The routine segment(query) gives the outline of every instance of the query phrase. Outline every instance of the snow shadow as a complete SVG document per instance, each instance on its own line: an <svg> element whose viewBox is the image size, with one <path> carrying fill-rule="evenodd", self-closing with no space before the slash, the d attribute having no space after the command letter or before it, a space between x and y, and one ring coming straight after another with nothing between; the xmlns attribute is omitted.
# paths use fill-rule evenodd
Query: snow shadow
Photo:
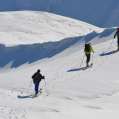
<svg viewBox="0 0 119 119"><path fill-rule="evenodd" d="M98 33L94 31L93 32L88 34L84 36L74 37L66 38L60 41L54 42L50 42L34 44L25 45L21 45L9 47L4 46L6 45L0 44L0 66L1 68L9 66L9 68L16 68L23 64L27 63L29 64L37 61L41 59L48 58L50 58L60 53L70 47L71 48L70 52L64 54L66 55L70 54L78 50L82 50L84 48L84 44L89 42L94 38L98 36L102 37L110 35L110 34L115 30L111 28L104 31L106 33ZM114 52L110 52L110 53L102 54L99 56L109 55L113 53ZM74 71L83 70L79 68L80 69L73 69L69 71ZM104 42L106 42L99 39L97 39L97 41ZM107 40L109 40L108 38ZM76 48L77 46L77 50Z"/></svg>
<svg viewBox="0 0 119 119"><path fill-rule="evenodd" d="M107 37L111 34L117 30L114 28L107 28L109 29L105 29L99 37L100 38Z"/></svg>
<svg viewBox="0 0 119 119"><path fill-rule="evenodd" d="M20 99L31 98L33 98L33 95L22 96L18 95L17 97Z"/></svg>
<svg viewBox="0 0 119 119"><path fill-rule="evenodd" d="M99 55L101 56L103 56L110 55L116 53L115 49L114 51L111 51L107 53L103 53Z"/></svg>
<svg viewBox="0 0 119 119"><path fill-rule="evenodd" d="M83 68L71 69L66 72L71 72L83 70L85 67L81 67Z"/></svg>
<svg viewBox="0 0 119 119"><path fill-rule="evenodd" d="M100 33L98 33L94 31L86 35L84 39L85 41L85 43L89 43L92 39L98 36L100 36Z"/></svg>
<svg viewBox="0 0 119 119"><path fill-rule="evenodd" d="M25 45L21 45L10 47L6 47L2 44L0 44L0 56L1 54L0 61L0 67L2 68L6 65L12 61L11 68L17 67L23 64L27 63L29 64L37 61L44 58L50 58L63 51L71 46L75 44L81 39L82 39L83 36L79 37L77 37L67 38L57 42L49 42L40 44L39 42L39 44ZM80 49L84 48L83 47L83 45L78 48Z"/></svg>

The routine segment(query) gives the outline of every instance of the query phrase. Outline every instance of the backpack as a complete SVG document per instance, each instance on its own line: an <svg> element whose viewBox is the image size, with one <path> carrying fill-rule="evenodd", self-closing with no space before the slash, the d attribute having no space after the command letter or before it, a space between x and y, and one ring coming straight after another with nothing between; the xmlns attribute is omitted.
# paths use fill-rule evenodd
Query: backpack
<svg viewBox="0 0 119 119"><path fill-rule="evenodd" d="M36 73L32 76L33 82L37 82L39 78L39 74L37 73Z"/></svg>
<svg viewBox="0 0 119 119"><path fill-rule="evenodd" d="M118 30L117 35L119 38L119 28L117 28L117 32Z"/></svg>
<svg viewBox="0 0 119 119"><path fill-rule="evenodd" d="M89 44L85 44L85 50L86 52L90 52L90 45Z"/></svg>
<svg viewBox="0 0 119 119"><path fill-rule="evenodd" d="M119 33L119 28L117 28L117 29Z"/></svg>

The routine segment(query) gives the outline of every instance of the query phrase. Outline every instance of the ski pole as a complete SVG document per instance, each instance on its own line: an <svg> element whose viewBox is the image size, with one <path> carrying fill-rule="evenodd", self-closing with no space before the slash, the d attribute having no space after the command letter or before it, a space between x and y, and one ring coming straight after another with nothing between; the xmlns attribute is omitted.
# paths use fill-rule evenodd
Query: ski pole
<svg viewBox="0 0 119 119"><path fill-rule="evenodd" d="M93 63L93 53L92 55L92 65Z"/></svg>
<svg viewBox="0 0 119 119"><path fill-rule="evenodd" d="M27 94L28 94L32 81L32 79L29 86L29 88Z"/></svg>
<svg viewBox="0 0 119 119"><path fill-rule="evenodd" d="M114 38L109 48L110 49L112 44L114 40Z"/></svg>
<svg viewBox="0 0 119 119"><path fill-rule="evenodd" d="M47 95L48 97L48 92L45 79L44 80L46 89Z"/></svg>
<svg viewBox="0 0 119 119"><path fill-rule="evenodd" d="M81 63L80 68L83 62L83 60L85 56L85 53Z"/></svg>

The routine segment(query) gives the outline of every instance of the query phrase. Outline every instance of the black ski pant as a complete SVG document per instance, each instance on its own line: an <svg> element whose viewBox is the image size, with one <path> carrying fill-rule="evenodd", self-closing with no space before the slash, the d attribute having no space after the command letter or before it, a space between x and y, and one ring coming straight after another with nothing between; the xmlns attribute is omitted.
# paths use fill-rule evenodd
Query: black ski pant
<svg viewBox="0 0 119 119"><path fill-rule="evenodd" d="M86 54L87 59L86 62L87 63L89 63L91 54Z"/></svg>
<svg viewBox="0 0 119 119"><path fill-rule="evenodd" d="M119 47L119 36L117 36L117 43Z"/></svg>

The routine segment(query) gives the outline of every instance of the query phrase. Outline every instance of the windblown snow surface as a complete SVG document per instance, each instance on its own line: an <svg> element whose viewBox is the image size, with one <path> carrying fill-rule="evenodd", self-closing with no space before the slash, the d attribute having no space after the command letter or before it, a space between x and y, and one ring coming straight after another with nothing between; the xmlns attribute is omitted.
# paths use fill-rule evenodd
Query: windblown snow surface
<svg viewBox="0 0 119 119"><path fill-rule="evenodd" d="M117 40L113 38L116 29L114 28L102 29L86 23L73 19L56 15L50 13L42 12L23 11L19 12L4 12L0 13L1 18L0 19L0 68L0 119L119 119L119 80L118 76L119 64L119 60L118 52L114 52L117 48ZM42 88L42 94L38 97L33 99L32 96L34 93L34 85L32 82L31 76L38 70L36 69L41 69L41 74L45 75L45 80L42 80L40 84L40 88ZM93 67L85 70L81 70L86 66L86 58L84 54L84 44L90 42L92 45L95 52L91 56L90 64L93 63Z"/></svg>

